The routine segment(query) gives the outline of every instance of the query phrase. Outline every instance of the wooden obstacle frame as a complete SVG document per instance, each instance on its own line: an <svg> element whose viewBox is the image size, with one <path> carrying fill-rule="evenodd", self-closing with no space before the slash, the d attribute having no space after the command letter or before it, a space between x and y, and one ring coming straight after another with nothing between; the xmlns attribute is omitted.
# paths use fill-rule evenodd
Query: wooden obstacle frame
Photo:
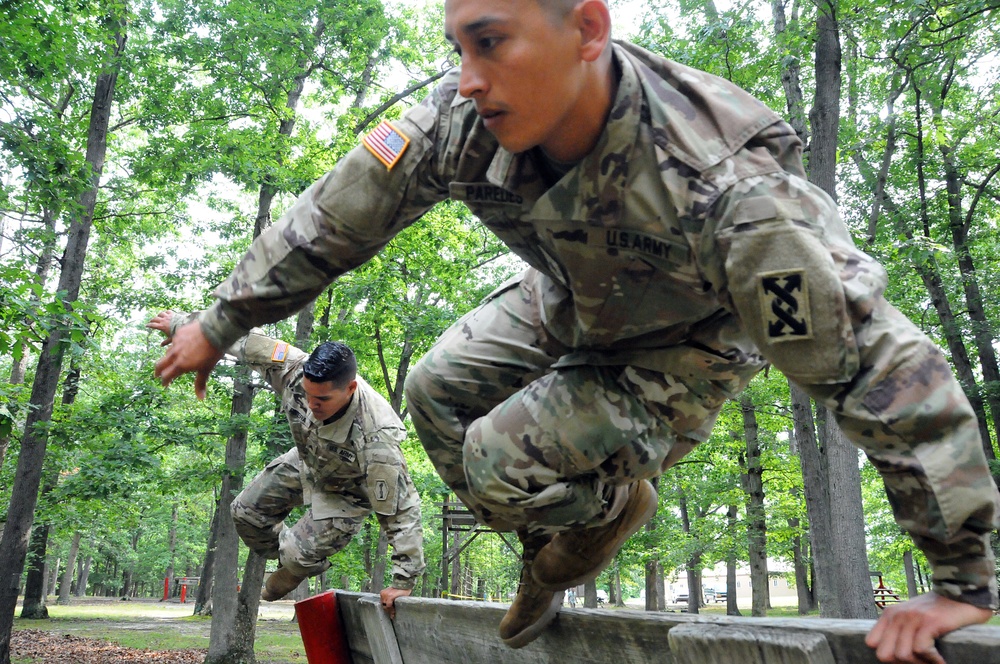
<svg viewBox="0 0 1000 664"><path fill-rule="evenodd" d="M624 610L564 609L538 639L520 650L508 649L497 635L499 623L507 608L504 604L406 597L396 600L396 619L392 622L381 608L377 595L337 591L336 597L354 664L553 664L567 662L578 664L879 664L875 654L863 642L874 621L809 618L756 618ZM952 633L939 641L939 649L949 664L1000 664L1000 627L974 625Z"/></svg>

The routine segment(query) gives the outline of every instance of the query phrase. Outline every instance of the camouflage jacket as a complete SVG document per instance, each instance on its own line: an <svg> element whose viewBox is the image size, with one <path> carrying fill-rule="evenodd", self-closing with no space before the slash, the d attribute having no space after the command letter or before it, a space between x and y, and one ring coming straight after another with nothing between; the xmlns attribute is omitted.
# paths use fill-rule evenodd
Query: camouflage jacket
<svg viewBox="0 0 1000 664"><path fill-rule="evenodd" d="M605 130L592 152L550 187L536 151L510 154L485 130L472 102L457 93L458 72L449 74L432 94L389 127L406 146L390 168L365 147L357 148L299 197L284 218L260 237L217 293L218 301L200 318L206 335L216 347L224 347L255 324L285 318L313 299L331 280L368 260L402 229L444 198L460 199L531 267L546 329L571 349L557 364L626 364L670 373L684 381L690 395L678 433L705 441L724 400L735 396L768 361L830 408L849 437L866 452L882 473L899 522L913 536L934 566L936 591L983 607L999 604L988 533L996 526L1000 497L990 478L972 410L939 351L882 298L887 275L878 264L856 249L831 199L806 180L801 161L801 144L791 127L756 99L722 79L654 56L630 44L613 46L621 78Z"/></svg>
<svg viewBox="0 0 1000 664"><path fill-rule="evenodd" d="M363 518L374 511L393 548L393 587L411 589L424 568L420 500L410 480L400 444L406 437L406 429L388 402L361 377L357 377L357 390L345 413L332 423L325 424L314 419L301 385L307 353L285 342L271 338L256 328L229 347L226 352L246 364L264 378L281 399L281 408L287 418L299 455L304 504L310 505L314 518ZM171 333L188 320L187 315L175 313L171 321Z"/></svg>

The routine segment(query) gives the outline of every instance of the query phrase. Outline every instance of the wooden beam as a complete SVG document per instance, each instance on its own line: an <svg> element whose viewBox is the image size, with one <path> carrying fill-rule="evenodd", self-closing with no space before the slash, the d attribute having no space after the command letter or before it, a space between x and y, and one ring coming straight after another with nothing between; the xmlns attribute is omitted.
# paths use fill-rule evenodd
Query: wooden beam
<svg viewBox="0 0 1000 664"><path fill-rule="evenodd" d="M625 662L632 664L717 664L733 662L740 664L879 664L872 650L863 643L873 621L808 618L759 618L611 609L563 609L546 631L534 642L519 650L508 649L498 637L498 624L508 608L506 604L407 597L396 600L396 620L390 623L373 595L337 591L355 664L371 663L376 647L368 641L387 638L387 630L392 629L398 652L406 664L547 664L554 662L597 664ZM1000 627L980 625L957 630L939 641L939 650L949 664L983 664L1000 662ZM360 612L375 610L385 620L369 634ZM743 643L736 659L731 648Z"/></svg>

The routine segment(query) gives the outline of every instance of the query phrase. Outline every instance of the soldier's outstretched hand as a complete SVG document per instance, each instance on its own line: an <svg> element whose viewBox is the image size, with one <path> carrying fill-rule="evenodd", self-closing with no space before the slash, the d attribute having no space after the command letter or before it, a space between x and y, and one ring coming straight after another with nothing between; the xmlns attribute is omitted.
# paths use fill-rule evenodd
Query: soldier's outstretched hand
<svg viewBox="0 0 1000 664"><path fill-rule="evenodd" d="M172 310L166 310L157 314L145 327L161 331L165 337L161 343L162 347L170 344L172 340L170 331L170 327L173 314Z"/></svg>
<svg viewBox="0 0 1000 664"><path fill-rule="evenodd" d="M935 646L935 639L963 626L984 623L993 615L991 610L956 601L931 592L887 608L866 638L866 644L876 650L876 655L880 662L907 664L947 664Z"/></svg>
<svg viewBox="0 0 1000 664"><path fill-rule="evenodd" d="M195 320L179 328L170 341L170 345L166 353L155 365L154 375L159 378L164 386L168 386L173 380L184 373L195 372L195 394L200 399L205 399L208 377L225 352L216 349L203 334L199 321ZM153 322L158 320L158 316L148 325L153 328Z"/></svg>

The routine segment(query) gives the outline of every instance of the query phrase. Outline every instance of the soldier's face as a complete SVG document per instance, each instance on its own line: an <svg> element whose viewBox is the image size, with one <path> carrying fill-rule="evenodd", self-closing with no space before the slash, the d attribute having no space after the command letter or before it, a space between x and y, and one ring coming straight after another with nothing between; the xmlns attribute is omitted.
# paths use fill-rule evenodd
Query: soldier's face
<svg viewBox="0 0 1000 664"><path fill-rule="evenodd" d="M307 398L308 407L316 420L323 421L334 415L349 403L357 387L357 381L352 381L343 388L335 388L332 382L317 383L303 376L302 383L302 388Z"/></svg>
<svg viewBox="0 0 1000 664"><path fill-rule="evenodd" d="M507 151L521 152L539 145L556 159L577 159L580 145L592 146L596 136L582 136L578 120L581 106L592 103L587 97L585 63L581 55L581 35L577 9L562 18L540 6L536 0L445 0L445 34L460 55L462 66L459 88L460 95L473 99L484 125Z"/></svg>

